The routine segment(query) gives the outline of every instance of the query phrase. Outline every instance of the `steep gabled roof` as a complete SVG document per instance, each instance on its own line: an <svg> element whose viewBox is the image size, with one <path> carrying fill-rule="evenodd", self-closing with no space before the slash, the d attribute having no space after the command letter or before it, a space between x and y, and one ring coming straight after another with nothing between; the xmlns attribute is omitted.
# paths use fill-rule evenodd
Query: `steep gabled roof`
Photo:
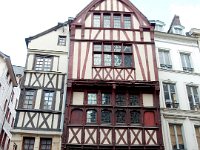
<svg viewBox="0 0 200 150"><path fill-rule="evenodd" d="M69 21L67 21L63 23L58 23L57 25L53 27L38 34L37 35L26 38L25 39L26 45L28 48L28 43L32 40L44 35L49 33L53 31L55 31L60 28L67 25L67 24L71 22Z"/></svg>
<svg viewBox="0 0 200 150"><path fill-rule="evenodd" d="M174 17L171 23L170 27L168 31L169 34L174 26L180 26L183 30L184 28L184 26L182 26L180 20L179 16L175 15L174 16Z"/></svg>
<svg viewBox="0 0 200 150"><path fill-rule="evenodd" d="M134 12L135 12L135 14L138 19L140 23L141 24L142 24L142 20L143 20L149 23L150 24L146 16L143 15L132 3L128 0L118 0L120 1L126 5ZM86 16L89 10L90 10L98 4L104 1L105 0L92 0L83 10L78 13L73 22L73 23L77 20L83 15Z"/></svg>
<svg viewBox="0 0 200 150"><path fill-rule="evenodd" d="M17 83L13 68L11 62L10 57L2 52L0 50L0 57L2 57L6 63L6 64L8 68L9 74L14 87L18 86L17 85Z"/></svg>

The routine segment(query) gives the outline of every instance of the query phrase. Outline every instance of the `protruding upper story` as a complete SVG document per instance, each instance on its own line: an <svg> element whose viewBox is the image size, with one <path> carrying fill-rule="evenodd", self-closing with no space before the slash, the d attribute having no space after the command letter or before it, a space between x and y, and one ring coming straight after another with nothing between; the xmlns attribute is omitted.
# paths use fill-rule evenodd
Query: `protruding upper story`
<svg viewBox="0 0 200 150"><path fill-rule="evenodd" d="M128 0L94 0L78 14L71 25L71 37L69 67L69 74L68 79L102 80L130 80L134 81L138 80L143 81L158 81L154 42L154 28L140 11Z"/></svg>
<svg viewBox="0 0 200 150"><path fill-rule="evenodd" d="M61 131L62 125L62 112L64 109L65 98L64 97L65 89L64 89L66 81L67 73L68 54L69 44L69 29L68 22L64 23L59 23L54 27L32 37L26 38L26 42L28 50L26 65L25 70L24 79L22 85L22 90L18 107L17 112L17 117L18 119L15 123L15 129L42 130Z"/></svg>

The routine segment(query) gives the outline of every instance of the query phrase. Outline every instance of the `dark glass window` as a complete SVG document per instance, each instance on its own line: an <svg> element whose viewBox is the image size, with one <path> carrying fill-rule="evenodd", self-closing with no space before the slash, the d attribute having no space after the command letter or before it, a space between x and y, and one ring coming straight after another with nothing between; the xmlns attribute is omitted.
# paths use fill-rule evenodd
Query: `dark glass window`
<svg viewBox="0 0 200 150"><path fill-rule="evenodd" d="M102 48L102 44L94 44L94 56L93 54L94 60L94 66L116 67L123 67L127 68L132 67L134 66L133 61L133 56L132 47L131 45L113 44L103 44L103 50Z"/></svg>
<svg viewBox="0 0 200 150"><path fill-rule="evenodd" d="M140 105L139 102L139 97L136 95L130 95L129 98L131 107L132 106L136 106Z"/></svg>
<svg viewBox="0 0 200 150"><path fill-rule="evenodd" d="M190 108L192 110L199 109L199 105L200 107L199 103L199 99L198 90L196 89L199 89L195 86L187 86L188 100L189 98Z"/></svg>
<svg viewBox="0 0 200 150"><path fill-rule="evenodd" d="M48 138L41 138L40 143L40 150L51 150L52 143L52 139Z"/></svg>
<svg viewBox="0 0 200 150"><path fill-rule="evenodd" d="M123 106L127 105L126 104L126 102L125 95L121 94L117 94L116 97L116 105Z"/></svg>
<svg viewBox="0 0 200 150"><path fill-rule="evenodd" d="M102 110L101 113L101 122L104 123L111 123L111 112L106 110Z"/></svg>
<svg viewBox="0 0 200 150"><path fill-rule="evenodd" d="M125 111L120 111L122 110L116 112L116 123L125 123L126 113Z"/></svg>
<svg viewBox="0 0 200 150"><path fill-rule="evenodd" d="M34 150L34 146L35 138L30 138L26 137L28 138L24 138L23 143L23 150Z"/></svg>
<svg viewBox="0 0 200 150"><path fill-rule="evenodd" d="M110 105L111 99L111 94L103 93L102 94L102 105Z"/></svg>
<svg viewBox="0 0 200 150"><path fill-rule="evenodd" d="M131 123L136 124L140 123L140 112L134 111L132 111L131 114Z"/></svg>

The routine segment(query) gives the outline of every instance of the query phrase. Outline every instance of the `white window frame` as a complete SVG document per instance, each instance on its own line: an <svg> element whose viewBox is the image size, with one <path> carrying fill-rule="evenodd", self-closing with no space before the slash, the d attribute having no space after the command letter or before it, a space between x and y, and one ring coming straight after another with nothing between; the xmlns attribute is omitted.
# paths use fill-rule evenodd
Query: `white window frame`
<svg viewBox="0 0 200 150"><path fill-rule="evenodd" d="M162 83L163 87L162 85L163 90L163 94L165 103L165 106L168 108L178 108L179 106L178 98L176 86L176 83L166 82L163 81ZM166 101L165 97L164 84L167 84L168 94L170 99L168 100L170 101ZM170 85L174 85L175 94L175 98L177 99L173 100L171 94ZM166 103L168 103L172 106L168 107L167 107Z"/></svg>
<svg viewBox="0 0 200 150"><path fill-rule="evenodd" d="M180 55L182 67L183 71L186 71L193 72L194 69L193 68L191 58L191 54L190 53L180 52ZM188 57L189 63L189 65L186 60L186 55Z"/></svg>
<svg viewBox="0 0 200 150"><path fill-rule="evenodd" d="M190 102L189 97L188 93L189 95L188 91L188 87L190 91L192 96L192 104L194 108L191 108L191 104L190 106L190 110L191 109L199 108L199 96L198 87L193 85L186 85L187 92L189 104ZM194 89L192 88L196 88L198 97L198 102L196 102L194 95Z"/></svg>
<svg viewBox="0 0 200 150"><path fill-rule="evenodd" d="M172 64L170 56L170 51L165 49L159 48L158 50L159 60L160 64L159 64L161 68L166 69L172 69ZM162 65L161 63L160 56L160 52L164 63ZM169 61L169 65L166 61L168 61L164 58L167 58L165 56L167 55Z"/></svg>

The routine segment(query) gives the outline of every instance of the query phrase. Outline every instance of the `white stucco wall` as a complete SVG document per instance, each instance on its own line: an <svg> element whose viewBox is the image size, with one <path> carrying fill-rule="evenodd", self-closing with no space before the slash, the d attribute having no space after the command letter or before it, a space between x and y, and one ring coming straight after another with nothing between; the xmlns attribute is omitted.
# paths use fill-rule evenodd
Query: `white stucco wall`
<svg viewBox="0 0 200 150"><path fill-rule="evenodd" d="M200 64L199 60L200 56L200 53L197 42L197 39L178 35L172 35L164 33L159 33L157 32L155 37L157 61L157 65L159 68L160 93L160 99L162 127L163 137L165 149L172 150L170 135L169 127L169 123L176 124L182 124L182 130L185 149L190 150L198 150L198 146L195 132L194 125L199 125L195 123L194 119L195 117L198 123L200 119L200 115L198 111L190 110L190 107L186 87L187 84L200 87ZM175 83L176 87L176 92L177 100L179 103L179 108L166 109L162 82ZM161 69L160 66L158 50L159 48L168 50L170 57L172 66L172 70ZM183 72L181 60L180 53L181 52L189 53L193 69L195 70L191 73L187 72ZM199 95L200 97L200 88L198 88Z"/></svg>

